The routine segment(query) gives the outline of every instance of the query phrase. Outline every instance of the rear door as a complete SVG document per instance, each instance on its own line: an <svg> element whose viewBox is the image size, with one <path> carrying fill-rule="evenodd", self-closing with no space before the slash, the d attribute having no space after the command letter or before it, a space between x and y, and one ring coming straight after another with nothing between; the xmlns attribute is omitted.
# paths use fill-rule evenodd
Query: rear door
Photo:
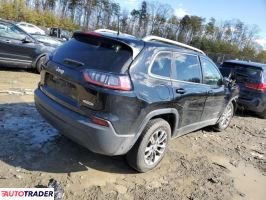
<svg viewBox="0 0 266 200"><path fill-rule="evenodd" d="M22 40L26 38L28 35L14 25L13 24L0 21L0 62L11 65L30 65L32 61L32 58L35 54L36 47L33 41L29 43L24 43Z"/></svg>
<svg viewBox="0 0 266 200"><path fill-rule="evenodd" d="M200 122L203 111L206 98L207 90L208 86L201 84L202 80L201 68L200 65L199 60L197 55L180 53L174 53L174 61L173 66L172 81L174 97L174 107L178 110L180 115L178 128L180 128Z"/></svg>
<svg viewBox="0 0 266 200"><path fill-rule="evenodd" d="M226 103L225 93L226 91L224 86L222 83L222 76L217 67L211 60L206 57L200 57L202 69L203 77L203 84L205 84L207 89L207 97L202 117L202 121L205 121L214 120L220 117L220 115L224 108Z"/></svg>

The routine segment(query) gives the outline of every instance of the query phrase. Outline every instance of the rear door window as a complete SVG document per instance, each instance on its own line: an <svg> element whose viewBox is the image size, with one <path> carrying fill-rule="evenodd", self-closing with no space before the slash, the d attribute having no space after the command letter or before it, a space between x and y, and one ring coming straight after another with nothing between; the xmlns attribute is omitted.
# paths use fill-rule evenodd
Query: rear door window
<svg viewBox="0 0 266 200"><path fill-rule="evenodd" d="M53 61L65 65L70 64L65 60L72 60L78 63L82 63L85 67L104 71L120 73L122 68L126 65L130 64L132 60L132 52L131 48L119 42L113 40L109 40L99 37L92 37L85 35L80 35L79 37L73 38L60 47L55 52L53 57ZM71 65L68 66L72 67Z"/></svg>
<svg viewBox="0 0 266 200"><path fill-rule="evenodd" d="M151 67L151 71L150 72L154 75L163 77L170 78L171 68L171 53L159 53L156 57Z"/></svg>
<svg viewBox="0 0 266 200"><path fill-rule="evenodd" d="M200 66L198 58L196 55L191 55L187 54L175 53L174 56L174 66L173 79L183 81L197 83L201 83L201 80L202 78Z"/></svg>

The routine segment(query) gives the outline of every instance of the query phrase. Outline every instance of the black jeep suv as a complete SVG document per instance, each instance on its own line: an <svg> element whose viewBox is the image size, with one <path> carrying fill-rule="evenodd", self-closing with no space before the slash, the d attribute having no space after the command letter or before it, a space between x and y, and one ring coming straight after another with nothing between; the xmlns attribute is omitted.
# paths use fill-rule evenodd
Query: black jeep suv
<svg viewBox="0 0 266 200"><path fill-rule="evenodd" d="M234 79L240 88L240 92L238 100L238 104L239 106L251 111L255 111L260 117L266 119L266 64L247 61L231 60L227 60L220 66L220 70L224 76L229 77L227 76L232 76L232 79Z"/></svg>
<svg viewBox="0 0 266 200"><path fill-rule="evenodd" d="M155 167L163 157L169 140L209 125L214 125L217 131L227 128L233 115L236 100L238 93L238 88L232 86L223 78L215 64L200 50L177 42L154 36L149 36L143 39L138 39L131 36L98 31L86 33L78 32L74 33L73 38L60 47L45 61L41 75L41 80L35 94L35 104L40 113L63 134L94 152L107 155L126 155L129 164L138 171L145 172Z"/></svg>

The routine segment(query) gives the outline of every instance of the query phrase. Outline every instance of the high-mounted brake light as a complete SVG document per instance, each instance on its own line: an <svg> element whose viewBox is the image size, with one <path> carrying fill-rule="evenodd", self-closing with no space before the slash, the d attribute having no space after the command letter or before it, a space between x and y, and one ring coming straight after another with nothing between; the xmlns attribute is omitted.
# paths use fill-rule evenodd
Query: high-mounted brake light
<svg viewBox="0 0 266 200"><path fill-rule="evenodd" d="M257 83L259 84L255 83L247 83L244 85L248 88L256 90L263 92L266 92L266 84L264 83Z"/></svg>
<svg viewBox="0 0 266 200"><path fill-rule="evenodd" d="M88 35L95 36L99 37L103 35L100 34L95 32L86 32L83 34Z"/></svg>
<svg viewBox="0 0 266 200"><path fill-rule="evenodd" d="M85 70L83 73L84 80L89 83L103 87L112 89L126 91L130 91L132 88L129 76L125 75L117 75L109 73L101 72L93 70Z"/></svg>

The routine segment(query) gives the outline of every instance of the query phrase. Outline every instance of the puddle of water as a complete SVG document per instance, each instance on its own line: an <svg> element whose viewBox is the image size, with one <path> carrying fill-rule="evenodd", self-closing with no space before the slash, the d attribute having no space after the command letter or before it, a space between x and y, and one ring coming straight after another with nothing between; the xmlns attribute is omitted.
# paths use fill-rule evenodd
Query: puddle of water
<svg viewBox="0 0 266 200"><path fill-rule="evenodd" d="M231 170L232 177L236 178L235 179L235 185L238 190L247 195L243 198L238 197L234 199L248 199L265 200L266 196L266 177L264 176L260 173L253 167L247 166L243 166L245 165L241 164L236 168L229 169Z"/></svg>
<svg viewBox="0 0 266 200"><path fill-rule="evenodd" d="M237 200L265 200L266 196L266 176L264 176L256 169L252 166L248 166L241 163L236 167L232 166L227 158L219 157L214 157L210 158L215 162L224 166L230 170L230 174L229 175L234 178L234 181L236 189L240 191L240 192L244 194L244 196L237 195L232 199Z"/></svg>
<svg viewBox="0 0 266 200"><path fill-rule="evenodd" d="M72 176L75 178L71 178L71 180L75 180L71 185L70 183L70 187L72 191L81 191L92 186L104 186L108 183L114 183L117 179L118 178L123 178L124 176L119 174L115 174L106 172L99 171L94 169L88 169L88 171L82 172L72 173Z"/></svg>
<svg viewBox="0 0 266 200"><path fill-rule="evenodd" d="M35 108L26 104L24 105L18 105L7 108L9 112L7 112L1 117L3 121L0 121L0 125L6 130L6 134L11 132L17 134L14 137L15 140L19 141L20 144L24 144L28 147L35 148L40 148L44 143L52 141L56 139L58 135L57 130L53 128L44 122L41 117L37 112Z"/></svg>

